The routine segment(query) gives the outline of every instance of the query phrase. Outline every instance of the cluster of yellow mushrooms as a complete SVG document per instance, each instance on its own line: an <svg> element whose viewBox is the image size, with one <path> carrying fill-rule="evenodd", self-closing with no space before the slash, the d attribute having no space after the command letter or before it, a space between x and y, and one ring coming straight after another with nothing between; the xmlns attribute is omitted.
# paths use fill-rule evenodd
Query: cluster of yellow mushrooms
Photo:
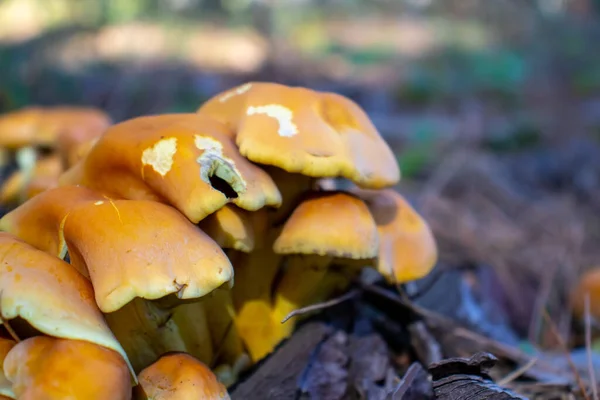
<svg viewBox="0 0 600 400"><path fill-rule="evenodd" d="M2 322L0 394L11 399L228 399L227 389L241 373L266 356L293 333L296 318L281 323L291 311L327 299L345 290L364 266L378 269L390 282L401 283L421 278L433 268L437 258L436 244L426 223L393 188L401 178L396 159L363 110L351 100L336 94L270 83L251 82L220 94L203 104L196 113L146 116L115 124L96 110L73 108L22 110L0 117L0 143L7 162L16 157L19 168L2 189L1 202L18 205L0 220L0 302ZM331 179L345 179L353 188L339 191Z"/></svg>

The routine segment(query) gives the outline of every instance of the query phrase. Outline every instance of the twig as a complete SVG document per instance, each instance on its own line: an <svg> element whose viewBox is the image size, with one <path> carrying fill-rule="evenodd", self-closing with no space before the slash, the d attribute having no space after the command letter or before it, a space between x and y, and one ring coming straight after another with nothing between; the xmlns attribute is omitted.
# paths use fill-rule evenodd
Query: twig
<svg viewBox="0 0 600 400"><path fill-rule="evenodd" d="M543 311L543 316L550 328L552 334L558 342L565 354L565 356L574 375L576 381L585 400L591 400L588 395L584 384L575 364L574 363L570 353L563 339L557 330L556 324L552 320L549 314L545 308Z"/></svg>
<svg viewBox="0 0 600 400"><path fill-rule="evenodd" d="M360 290L355 289L337 298L324 302L315 304L295 310L289 313L281 322L282 324L290 319L295 316L306 314L310 312L317 311L324 309L329 308L356 297L360 294Z"/></svg>
<svg viewBox="0 0 600 400"><path fill-rule="evenodd" d="M529 362L513 371L503 378L497 382L498 386L504 387L513 381L518 378L526 372L533 367L538 360L537 358L532 358Z"/></svg>
<svg viewBox="0 0 600 400"><path fill-rule="evenodd" d="M585 309L585 336L586 348L588 363L589 375L590 383L592 387L592 393L594 400L598 400L598 391L596 378L594 369L593 364L592 352L591 337L591 323L590 304L589 293L587 293L585 297L584 307Z"/></svg>

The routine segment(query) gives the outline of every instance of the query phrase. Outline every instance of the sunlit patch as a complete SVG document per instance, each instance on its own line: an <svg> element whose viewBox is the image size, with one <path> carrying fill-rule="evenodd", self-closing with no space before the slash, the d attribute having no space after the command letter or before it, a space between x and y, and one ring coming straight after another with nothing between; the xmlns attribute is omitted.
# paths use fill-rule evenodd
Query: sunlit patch
<svg viewBox="0 0 600 400"><path fill-rule="evenodd" d="M141 161L142 161L143 165L150 165L156 172L162 176L164 176L171 170L173 163L173 158L177 150L177 138L168 138L158 141L155 145L144 150Z"/></svg>
<svg viewBox="0 0 600 400"><path fill-rule="evenodd" d="M240 95L246 92L252 87L252 83L247 83L231 90L224 94L219 98L219 102L223 103L235 96Z"/></svg>
<svg viewBox="0 0 600 400"><path fill-rule="evenodd" d="M293 113L290 109L278 104L268 104L270 105L256 106L249 106L246 113L249 116L263 114L272 118L276 119L279 125L278 134L283 137L290 137L296 135L298 132L297 126L293 122Z"/></svg>

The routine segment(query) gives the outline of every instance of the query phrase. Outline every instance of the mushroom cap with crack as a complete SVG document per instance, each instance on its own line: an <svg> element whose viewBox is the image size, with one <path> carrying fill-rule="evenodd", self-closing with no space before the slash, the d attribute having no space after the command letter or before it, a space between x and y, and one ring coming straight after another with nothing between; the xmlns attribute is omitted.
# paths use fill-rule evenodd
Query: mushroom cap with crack
<svg viewBox="0 0 600 400"><path fill-rule="evenodd" d="M1 369L0 378L0 400L3 396L7 396L11 398L16 398L12 388L12 383L8 380L4 371L4 361L7 355L14 346L17 343L13 340L2 338L0 338L0 365Z"/></svg>
<svg viewBox="0 0 600 400"><path fill-rule="evenodd" d="M217 378L207 366L188 354L182 353L166 354L153 364L142 371L138 376L139 386L134 389L137 395L134 399L163 400L194 400L198 399L215 400L226 400L231 399L224 385L219 382Z"/></svg>
<svg viewBox="0 0 600 400"><path fill-rule="evenodd" d="M400 180L400 171L395 157L365 112L352 100L334 93L316 91L300 87L291 87L273 83L253 82L217 96L205 103L198 111L201 115L208 115L236 128L235 139L242 155L256 163L275 166L291 173L297 173L317 178L342 176L363 187L377 189L394 185ZM237 92L241 93L227 97L227 93Z"/></svg>
<svg viewBox="0 0 600 400"><path fill-rule="evenodd" d="M380 241L380 246L377 269L390 281L396 283L403 283L423 278L433 269L437 261L438 254L436 241L430 228L426 222L408 202L405 198L393 189L388 189L380 191L358 191L359 195L364 198L374 218L378 228Z"/></svg>
<svg viewBox="0 0 600 400"><path fill-rule="evenodd" d="M0 230L10 233L38 249L61 258L65 256L67 249L63 233L64 223L69 212L79 205L107 200L104 196L87 188L74 186L65 186L48 190L27 201L3 216L0 220Z"/></svg>
<svg viewBox="0 0 600 400"><path fill-rule="evenodd" d="M60 180L61 184L79 184L98 190L112 197L136 200L150 200L163 202L174 206L195 223L231 202L244 209L254 211L265 206L279 207L281 196L275 184L268 174L241 156L223 125L212 119L195 114L169 114L157 116L139 117L113 126L106 131L83 160L65 173Z"/></svg>
<svg viewBox="0 0 600 400"><path fill-rule="evenodd" d="M5 204L17 203L24 190L28 199L43 191L49 189L58 185L58 179L62 171L62 165L59 155L52 154L38 160L33 168L30 180L27 175L23 170L17 170L10 175L4 182L0 190L0 203Z"/></svg>
<svg viewBox="0 0 600 400"><path fill-rule="evenodd" d="M106 200L81 205L70 212L64 224L64 236L73 266L84 274L88 274L93 284L97 304L103 312L108 313L118 310L136 297L152 300L174 294L180 299L194 299L204 296L224 284L233 282L233 267L222 249L210 238L175 209L164 204L150 201L122 200Z"/></svg>
<svg viewBox="0 0 600 400"><path fill-rule="evenodd" d="M572 293L571 298L573 312L575 317L581 319L585 318L585 305L586 297L589 296L590 315L594 318L600 318L600 266L587 271L581 276L577 285Z"/></svg>
<svg viewBox="0 0 600 400"><path fill-rule="evenodd" d="M6 357L4 364L6 377L11 381L14 392L20 400L36 400L40 399L53 400L73 399L100 400L130 400L132 395L131 383L128 368L122 357L112 350L89 342L40 336L30 338L15 345Z"/></svg>
<svg viewBox="0 0 600 400"><path fill-rule="evenodd" d="M102 314L95 303L92 285L78 272L73 267L56 257L36 249L8 233L0 233L0 311L4 320L9 320L19 317L40 332L60 338L82 340L90 342L116 351L127 361L124 350L117 341L107 325Z"/></svg>
<svg viewBox="0 0 600 400"><path fill-rule="evenodd" d="M374 220L364 202L355 196L343 193L335 193L322 192L316 193L299 204L288 219L273 246L274 251L279 254L311 254L356 260L361 259L371 259L377 256L379 242L377 228Z"/></svg>

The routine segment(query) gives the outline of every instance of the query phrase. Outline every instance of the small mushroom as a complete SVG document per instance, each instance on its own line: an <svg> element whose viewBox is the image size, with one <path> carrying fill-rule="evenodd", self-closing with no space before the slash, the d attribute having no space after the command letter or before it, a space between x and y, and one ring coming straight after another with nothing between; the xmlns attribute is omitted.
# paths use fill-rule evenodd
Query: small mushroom
<svg viewBox="0 0 600 400"><path fill-rule="evenodd" d="M119 354L107 348L86 341L62 339L40 336L27 339L14 346L6 356L4 363L6 377L12 382L12 387L17 398L24 400L36 400L40 399L51 400L76 399L97 400L130 400L132 396L131 381L127 365Z"/></svg>
<svg viewBox="0 0 600 400"><path fill-rule="evenodd" d="M143 370L138 376L139 384L134 390L134 400L194 400L198 399L213 400L229 400L230 398L226 388L217 378L206 365L188 354L182 353L171 353L163 356L153 364Z"/></svg>
<svg viewBox="0 0 600 400"><path fill-rule="evenodd" d="M596 267L588 270L580 277L579 281L571 295L571 300L574 317L581 321L585 318L585 302L587 297L589 296L589 309L591 317L600 321L600 268Z"/></svg>
<svg viewBox="0 0 600 400"><path fill-rule="evenodd" d="M112 122L109 116L100 110L89 107L63 106L55 106L53 107L29 107L8 113L0 116L0 149L16 155L20 170L27 174L32 170L41 151L63 151L63 144L71 145L101 135Z"/></svg>
<svg viewBox="0 0 600 400"><path fill-rule="evenodd" d="M285 224L273 247L275 253L286 255L282 275L275 289L275 294L273 314L276 322L280 321L292 311L310 304L312 299L330 266L334 265L356 271L364 266L373 265L379 248L379 239L375 222L364 202L355 196L343 193L325 193L313 193L297 207ZM294 324L289 321L282 325L278 323L281 339L291 334Z"/></svg>
<svg viewBox="0 0 600 400"><path fill-rule="evenodd" d="M169 115L140 117L112 126L98 141L83 160L65 173L60 180L62 185L77 184L94 189L113 198L159 201L174 206L195 223L231 202L244 209L252 211L268 206L278 207L281 202L281 196L273 181L266 173L243 158L239 153L223 125L209 118L194 114L173 114Z"/></svg>

